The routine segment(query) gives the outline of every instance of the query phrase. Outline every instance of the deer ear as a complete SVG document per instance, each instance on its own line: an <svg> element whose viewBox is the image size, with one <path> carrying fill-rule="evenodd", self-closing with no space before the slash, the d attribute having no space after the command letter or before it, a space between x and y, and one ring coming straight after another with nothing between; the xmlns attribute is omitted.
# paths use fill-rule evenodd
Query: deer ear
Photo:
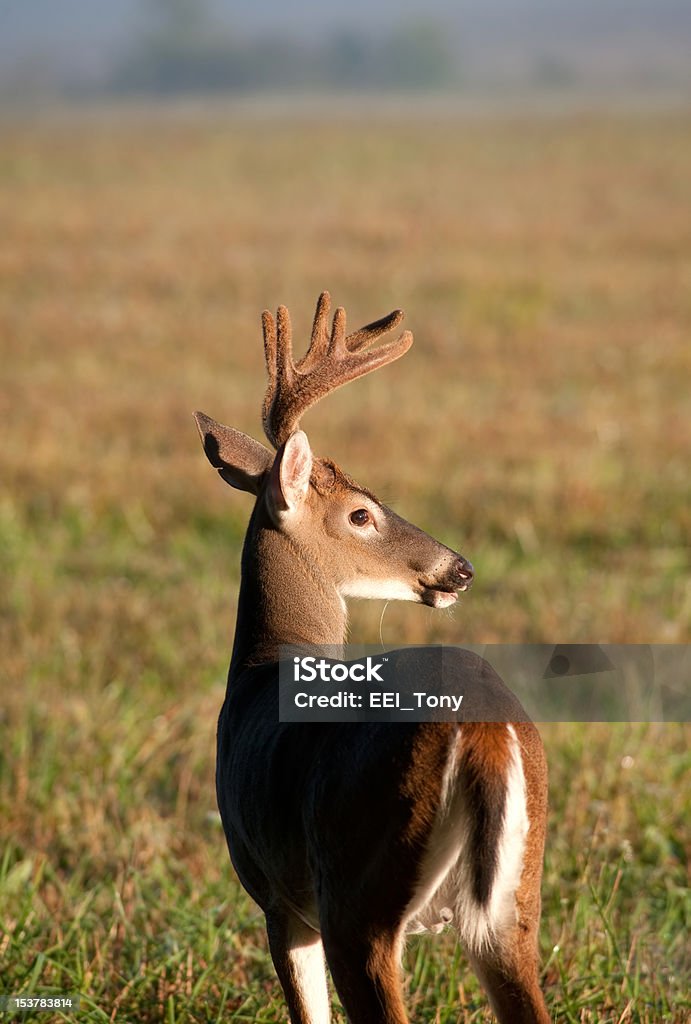
<svg viewBox="0 0 691 1024"><path fill-rule="evenodd" d="M220 476L233 487L257 495L265 475L271 467L273 460L272 453L263 445L247 435L235 429L221 424L200 412L195 412L194 416L201 438L204 450L212 466L217 469Z"/></svg>
<svg viewBox="0 0 691 1024"><path fill-rule="evenodd" d="M299 429L291 435L277 453L269 477L267 491L267 499L271 513L287 512L296 510L306 497L309 487L313 458L309 442L305 433Z"/></svg>

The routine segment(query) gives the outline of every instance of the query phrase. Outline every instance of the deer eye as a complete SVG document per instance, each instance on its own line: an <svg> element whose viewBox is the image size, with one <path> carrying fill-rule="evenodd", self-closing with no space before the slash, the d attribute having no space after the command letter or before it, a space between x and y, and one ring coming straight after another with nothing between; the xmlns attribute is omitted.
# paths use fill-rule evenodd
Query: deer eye
<svg viewBox="0 0 691 1024"><path fill-rule="evenodd" d="M362 527L368 524L371 520L370 514L367 509L359 508L352 512L349 517L351 524L358 527Z"/></svg>

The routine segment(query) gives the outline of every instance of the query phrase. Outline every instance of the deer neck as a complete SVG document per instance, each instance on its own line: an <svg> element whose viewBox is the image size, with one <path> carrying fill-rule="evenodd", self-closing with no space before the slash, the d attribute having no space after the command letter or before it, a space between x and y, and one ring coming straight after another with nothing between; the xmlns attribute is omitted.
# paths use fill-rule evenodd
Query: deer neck
<svg viewBox="0 0 691 1024"><path fill-rule="evenodd" d="M296 541L278 530L255 508L244 544L236 630L231 666L231 676L247 667L277 661L281 645L329 645L332 656L338 656L346 639L347 619L345 605L334 584L318 561Z"/></svg>

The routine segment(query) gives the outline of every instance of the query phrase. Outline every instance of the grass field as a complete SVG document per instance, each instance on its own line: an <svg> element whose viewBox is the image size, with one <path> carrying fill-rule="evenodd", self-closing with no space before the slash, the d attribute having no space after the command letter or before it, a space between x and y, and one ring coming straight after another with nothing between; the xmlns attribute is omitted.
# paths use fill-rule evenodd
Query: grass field
<svg viewBox="0 0 691 1024"><path fill-rule="evenodd" d="M473 560L478 581L452 615L414 606L389 606L380 627L385 642L687 642L691 628L691 591L688 574L691 329L691 117L681 115L394 119L163 118L108 115L4 125L0 182L0 575L0 993L80 992L82 1022L285 1021L259 913L232 876L215 808L212 746L233 628L240 546L250 506L247 497L223 487L204 460L190 413L196 407L259 437L263 372L258 313L283 301L292 308L297 336L306 338L317 293L325 286L348 310L352 326L402 306L417 340L406 359L332 397L304 422L316 450L334 457L396 509ZM555 1020L586 1024L688 1020L689 729L683 725L558 725L543 727L551 774L542 935L545 991ZM449 939L411 942L406 955L409 1006L417 1022L489 1021L483 995ZM353 638L377 642L382 606L364 603L353 607Z"/></svg>

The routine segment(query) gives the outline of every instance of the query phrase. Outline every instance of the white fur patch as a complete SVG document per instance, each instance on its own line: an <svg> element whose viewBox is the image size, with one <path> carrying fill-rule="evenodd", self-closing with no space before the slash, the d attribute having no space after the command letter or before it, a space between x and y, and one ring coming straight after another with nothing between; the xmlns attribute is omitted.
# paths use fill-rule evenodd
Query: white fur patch
<svg viewBox="0 0 691 1024"><path fill-rule="evenodd" d="M507 728L511 737L509 767L506 782L506 798L503 828L499 844L495 877L490 899L489 913L493 932L498 935L503 929L516 923L515 895L522 873L526 837L529 827L526 802L526 787L518 740L513 726L508 723Z"/></svg>
<svg viewBox="0 0 691 1024"><path fill-rule="evenodd" d="M412 587L399 580L394 579L382 580L364 578L360 581L351 581L343 584L338 588L341 596L348 597L389 600L403 600L420 602L421 598Z"/></svg>
<svg viewBox="0 0 691 1024"><path fill-rule="evenodd" d="M500 943L504 934L516 921L515 894L521 877L526 836L529 825L527 817L525 783L518 741L513 726L506 725L511 737L503 825L497 849L497 864L489 900L481 906L474 896L470 842L471 824L463 787L458 785L458 770L463 734L453 736L443 780L439 812L420 871L420 880L406 912L406 930L411 933L427 930L438 932L447 924L452 923L468 951L479 952Z"/></svg>
<svg viewBox="0 0 691 1024"><path fill-rule="evenodd" d="M322 943L318 939L313 943L293 947L288 953L294 980L306 1011L309 1024L330 1024L330 1009L326 977L324 956Z"/></svg>

